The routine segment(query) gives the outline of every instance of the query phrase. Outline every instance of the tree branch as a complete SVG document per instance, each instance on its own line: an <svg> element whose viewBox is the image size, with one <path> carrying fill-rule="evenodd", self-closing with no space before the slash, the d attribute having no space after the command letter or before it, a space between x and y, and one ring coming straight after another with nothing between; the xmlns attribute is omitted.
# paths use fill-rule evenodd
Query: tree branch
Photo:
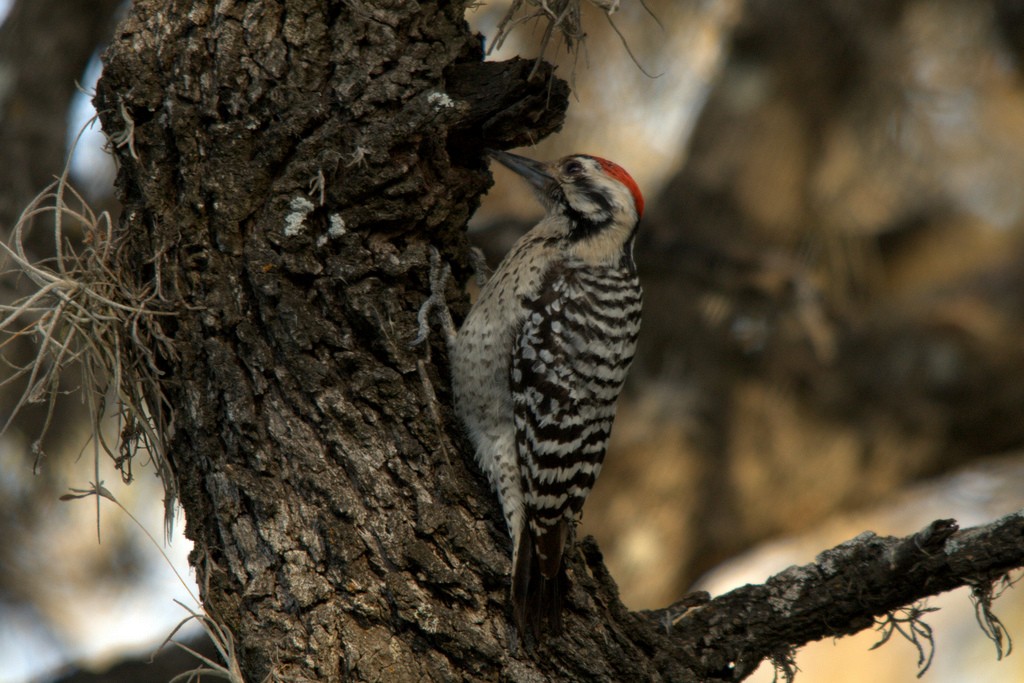
<svg viewBox="0 0 1024 683"><path fill-rule="evenodd" d="M937 520L918 533L903 538L880 537L869 531L818 555L814 563L789 568L768 579L763 585L748 585L718 597L703 606L692 609L675 623L673 633L682 659L690 661L696 680L741 680L755 670L761 661L815 640L856 633L872 626L877 617L930 596L966 585L985 592L992 583L1012 570L1024 566L1024 514L1018 512L986 525L959 530L954 520Z"/></svg>

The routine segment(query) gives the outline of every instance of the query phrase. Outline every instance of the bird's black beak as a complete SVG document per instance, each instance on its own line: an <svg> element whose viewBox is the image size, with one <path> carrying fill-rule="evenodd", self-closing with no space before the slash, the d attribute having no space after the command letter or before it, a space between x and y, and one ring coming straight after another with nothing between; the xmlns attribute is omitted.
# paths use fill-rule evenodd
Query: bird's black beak
<svg viewBox="0 0 1024 683"><path fill-rule="evenodd" d="M547 164L529 158L503 151L488 149L487 152L491 157L527 180L541 195L546 195L556 181L550 172Z"/></svg>

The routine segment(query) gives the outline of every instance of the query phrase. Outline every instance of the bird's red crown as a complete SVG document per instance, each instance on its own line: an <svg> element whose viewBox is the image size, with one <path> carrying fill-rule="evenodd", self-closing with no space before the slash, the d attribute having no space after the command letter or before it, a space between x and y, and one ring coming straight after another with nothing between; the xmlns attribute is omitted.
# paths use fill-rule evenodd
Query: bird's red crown
<svg viewBox="0 0 1024 683"><path fill-rule="evenodd" d="M638 219L642 216L644 208L644 198L636 182L628 172L622 167L616 163L603 158L594 156L593 158L598 162L607 174L620 182L629 189L633 197Z"/></svg>

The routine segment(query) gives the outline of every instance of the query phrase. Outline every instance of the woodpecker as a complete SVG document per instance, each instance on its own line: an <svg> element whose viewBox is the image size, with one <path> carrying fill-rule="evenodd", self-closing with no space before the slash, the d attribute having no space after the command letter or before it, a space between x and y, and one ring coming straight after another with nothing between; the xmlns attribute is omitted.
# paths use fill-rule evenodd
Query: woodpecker
<svg viewBox="0 0 1024 683"><path fill-rule="evenodd" d="M449 345L456 410L474 446L476 460L498 494L513 545L512 598L513 616L519 632L539 637L544 623L554 635L562 631L562 604L570 584L563 564L585 501L601 469L615 413L616 401L633 358L640 326L642 293L632 251L645 201L635 181L621 166L598 157L578 153L547 164L507 152L489 151L490 156L527 180L546 211L546 216L516 243L481 291L464 322Z"/></svg>

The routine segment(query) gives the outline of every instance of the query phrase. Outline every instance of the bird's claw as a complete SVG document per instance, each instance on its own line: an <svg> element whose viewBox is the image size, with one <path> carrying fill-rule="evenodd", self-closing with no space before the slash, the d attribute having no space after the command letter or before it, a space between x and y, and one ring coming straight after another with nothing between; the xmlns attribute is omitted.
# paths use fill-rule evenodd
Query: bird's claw
<svg viewBox="0 0 1024 683"><path fill-rule="evenodd" d="M455 327L448 309L445 294L448 279L451 274L450 264L442 261L440 253L436 247L430 246L430 295L422 304L417 314L418 331L416 337L410 342L410 347L415 347L424 343L430 335L430 315L432 311L436 310L446 334L446 338L449 343L455 337Z"/></svg>

